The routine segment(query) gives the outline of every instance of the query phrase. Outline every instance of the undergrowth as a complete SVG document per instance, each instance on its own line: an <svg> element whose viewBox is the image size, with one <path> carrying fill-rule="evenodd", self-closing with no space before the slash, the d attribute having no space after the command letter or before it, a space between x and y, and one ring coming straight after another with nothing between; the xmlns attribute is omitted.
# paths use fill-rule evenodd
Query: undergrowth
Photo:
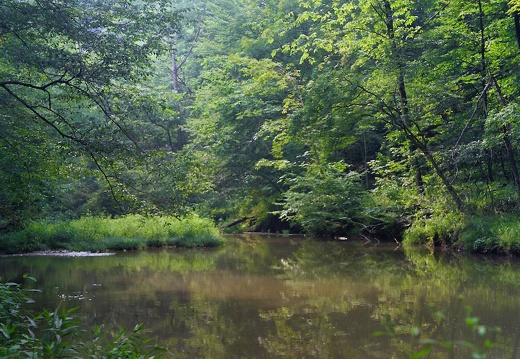
<svg viewBox="0 0 520 359"><path fill-rule="evenodd" d="M503 214L490 217L486 216L475 216L470 218L466 224L465 229L460 238L460 242L464 249L482 253L497 253L520 254L520 219L518 214Z"/></svg>
<svg viewBox="0 0 520 359"><path fill-rule="evenodd" d="M450 213L444 213L440 215L432 215L416 219L410 227L404 232L404 241L406 244L413 245L448 246L454 244L459 238L464 229L465 219L464 215L456 212L452 212Z"/></svg>
<svg viewBox="0 0 520 359"><path fill-rule="evenodd" d="M520 255L520 217L514 213L489 216L477 214L467 215L455 212L449 212L416 219L412 225L406 231L404 235L404 244L409 245L421 245L450 247L469 252L484 253L511 254Z"/></svg>

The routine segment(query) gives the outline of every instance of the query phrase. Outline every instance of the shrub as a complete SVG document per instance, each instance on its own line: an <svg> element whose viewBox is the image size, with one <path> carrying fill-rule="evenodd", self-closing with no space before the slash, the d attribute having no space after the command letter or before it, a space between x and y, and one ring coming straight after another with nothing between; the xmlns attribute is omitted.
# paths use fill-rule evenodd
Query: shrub
<svg viewBox="0 0 520 359"><path fill-rule="evenodd" d="M368 198L360 183L360 175L356 172L347 172L344 163L335 163L327 166L315 168L310 166L305 176L299 176L289 181L291 187L285 194L285 199L283 203L283 210L279 213L281 217L298 224L307 232L322 235L341 235L356 228L357 224L362 222L363 202Z"/></svg>

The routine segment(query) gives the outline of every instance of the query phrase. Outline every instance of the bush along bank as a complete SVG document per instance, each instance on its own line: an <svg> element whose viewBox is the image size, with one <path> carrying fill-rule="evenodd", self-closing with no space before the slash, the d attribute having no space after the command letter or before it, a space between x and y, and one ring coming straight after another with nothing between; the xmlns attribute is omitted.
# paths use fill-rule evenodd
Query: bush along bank
<svg viewBox="0 0 520 359"><path fill-rule="evenodd" d="M0 252L7 254L51 250L82 251L98 252L112 250L132 250L153 247L173 246L178 247L213 247L222 245L224 241L212 221L194 216L181 219L168 216L154 216L146 217L138 215L130 215L117 218L95 217L84 217L78 220L54 222L44 221L30 223L25 229L0 235Z"/></svg>
<svg viewBox="0 0 520 359"><path fill-rule="evenodd" d="M520 218L519 214L473 215L457 213L446 213L442 215L418 219L405 231L403 242L407 245L419 245L440 246L444 248L452 248L468 252L481 253L520 255Z"/></svg>

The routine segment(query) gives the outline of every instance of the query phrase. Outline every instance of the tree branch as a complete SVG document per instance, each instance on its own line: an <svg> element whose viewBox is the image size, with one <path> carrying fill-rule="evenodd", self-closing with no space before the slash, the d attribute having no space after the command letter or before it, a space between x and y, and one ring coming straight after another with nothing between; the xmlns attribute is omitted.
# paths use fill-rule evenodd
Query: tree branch
<svg viewBox="0 0 520 359"><path fill-rule="evenodd" d="M6 85L0 83L0 87L4 88L11 96L19 102L27 109L35 115L44 122L50 126L61 136L68 139L86 146L85 142L75 136L72 136L64 132L43 114L36 110L36 108L28 103L22 98L15 93Z"/></svg>
<svg viewBox="0 0 520 359"><path fill-rule="evenodd" d="M201 27L202 21L202 16L199 21L197 31L192 42L192 45L186 54L181 62L177 66L178 71L185 63L191 54L195 46L195 44L198 39L200 35L202 26Z"/></svg>
<svg viewBox="0 0 520 359"><path fill-rule="evenodd" d="M116 203L121 213L121 214L125 214L125 212L120 201L118 199L115 191L109 176L107 174L101 165L92 151L88 150L89 154L93 161L96 166L103 176L105 180L109 187L112 197Z"/></svg>
<svg viewBox="0 0 520 359"><path fill-rule="evenodd" d="M472 114L466 123L460 135L453 148L453 150L458 146L461 140L463 135L469 126L474 117L475 116L478 109L478 105L479 103L483 98L489 89L492 85L492 80L490 79L485 87L479 96L476 102L475 107L472 113Z"/></svg>

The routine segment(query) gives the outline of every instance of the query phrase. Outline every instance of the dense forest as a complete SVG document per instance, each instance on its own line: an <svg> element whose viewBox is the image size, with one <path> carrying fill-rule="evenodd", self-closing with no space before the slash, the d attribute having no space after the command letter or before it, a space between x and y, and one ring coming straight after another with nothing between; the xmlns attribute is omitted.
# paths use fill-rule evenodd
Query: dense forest
<svg viewBox="0 0 520 359"><path fill-rule="evenodd" d="M150 0L1 0L0 11L0 231L19 229L38 219L69 220L89 215L118 216L134 213L183 216L192 212L215 221L222 229L281 232L302 232L339 237L353 233L370 238L452 245L474 250L520 251L520 161L520 1L516 0Z"/></svg>

